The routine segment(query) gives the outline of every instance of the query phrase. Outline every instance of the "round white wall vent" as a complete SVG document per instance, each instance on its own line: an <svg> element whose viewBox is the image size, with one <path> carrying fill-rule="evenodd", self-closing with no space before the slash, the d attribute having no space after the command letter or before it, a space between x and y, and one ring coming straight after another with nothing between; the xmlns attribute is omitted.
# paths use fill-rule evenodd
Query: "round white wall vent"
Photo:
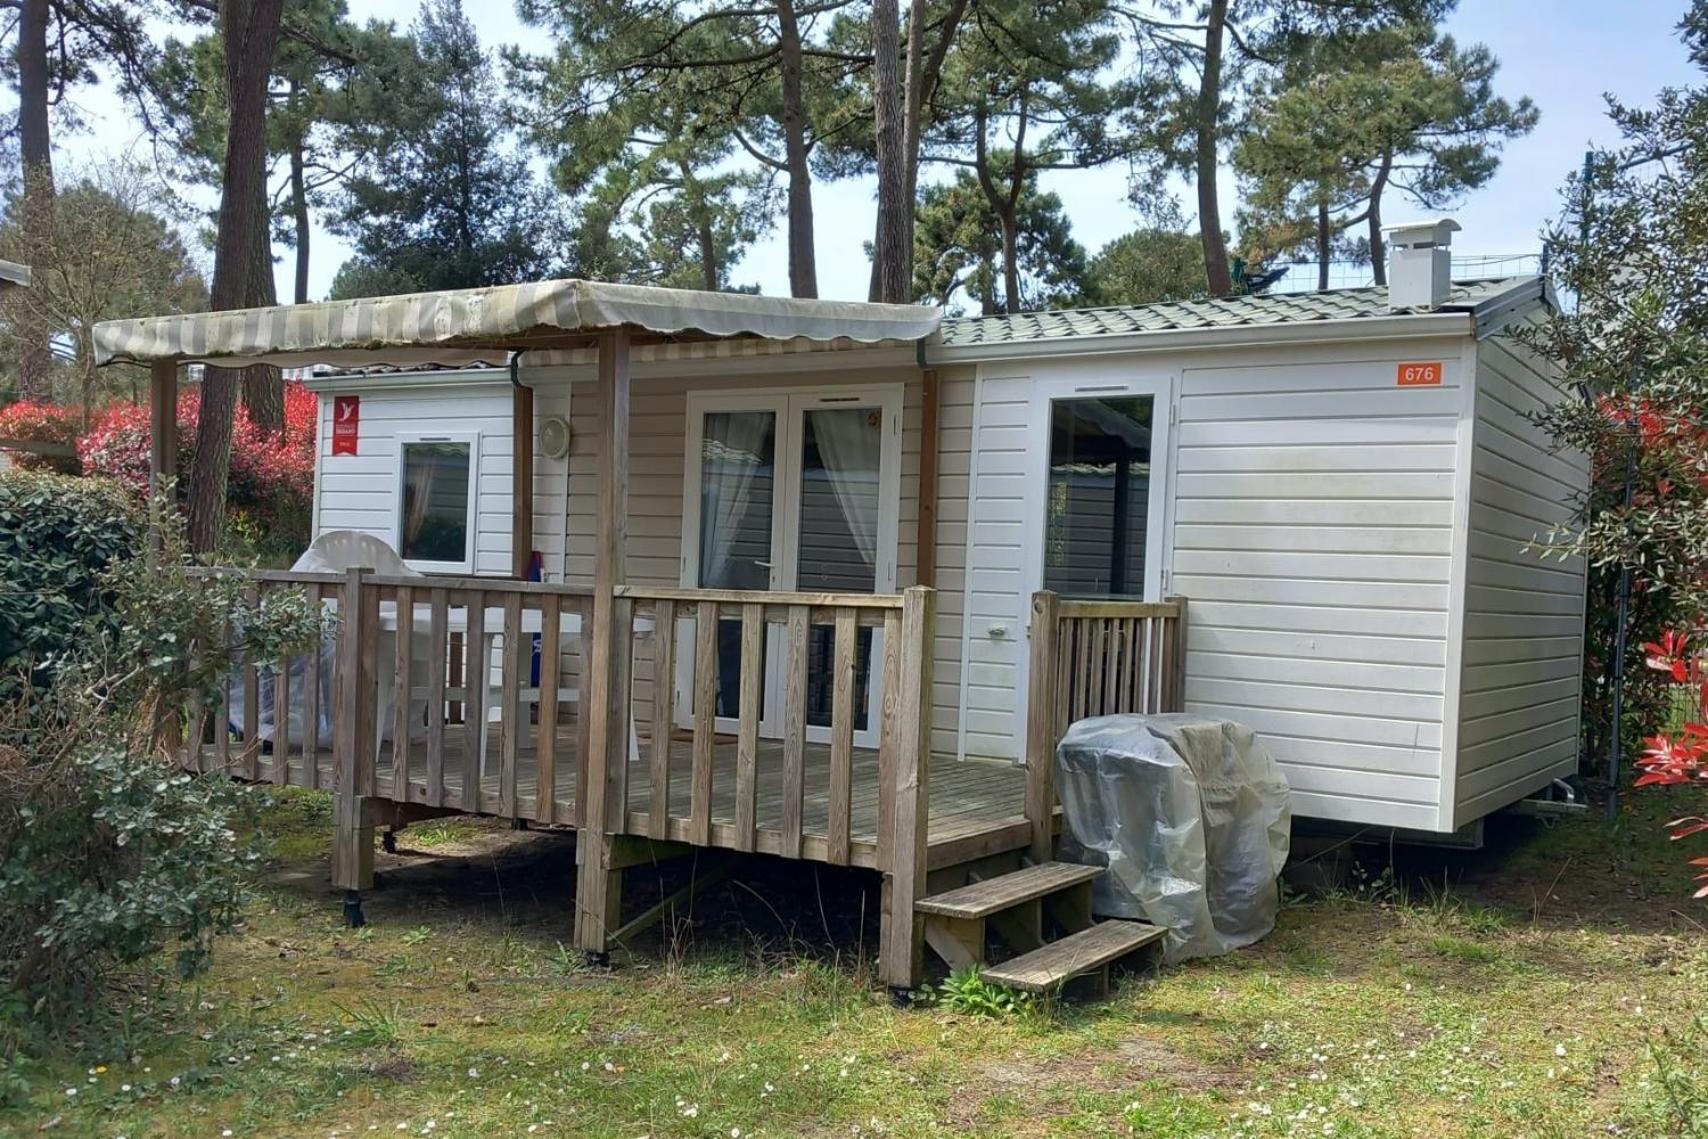
<svg viewBox="0 0 1708 1139"><path fill-rule="evenodd" d="M556 415L543 417L539 426L539 453L544 457L555 460L566 457L570 446L570 428L566 418Z"/></svg>

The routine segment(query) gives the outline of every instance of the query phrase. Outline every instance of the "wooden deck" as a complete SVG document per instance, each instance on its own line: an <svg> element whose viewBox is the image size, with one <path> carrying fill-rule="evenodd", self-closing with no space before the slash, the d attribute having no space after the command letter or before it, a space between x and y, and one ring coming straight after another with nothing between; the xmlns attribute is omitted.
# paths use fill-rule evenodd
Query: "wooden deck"
<svg viewBox="0 0 1708 1139"><path fill-rule="evenodd" d="M334 793L332 880L359 921L360 892L373 884L373 830L459 812L572 828L578 833L575 945L600 959L623 928L623 868L701 847L873 869L884 876L878 972L899 989L920 979L927 875L953 876L991 856L1049 862L1058 826L1052 777L1055 742L1068 722L1091 715L1179 708L1185 606L1178 602L1074 601L1043 592L1034 597L1026 766L930 754L935 591L917 586L895 595L728 591L611 586L609 591L507 579L385 576L357 567L340 574L246 572L250 595L295 590L333 617L330 640L294 661L239 661L240 702L225 693L161 721L162 743L188 767L259 782L328 789ZM321 747L277 757L259 743L262 686L295 722L327 725ZM830 629L830 662L819 664L820 704L808 706L813 629ZM855 746L862 715L876 720L877 747ZM739 653L731 653L722 632L739 630Z"/></svg>
<svg viewBox="0 0 1708 1139"><path fill-rule="evenodd" d="M578 735L574 721L558 729L554 785L549 812L541 809L534 749L525 747L517 754L515 811L507 809L496 760L499 744L497 724L489 730L488 774L481 779L475 803L464 798L465 736L460 724L446 729L443 744L443 794L436 799L421 764L422 740L412 741L413 763L404 795L396 790L392 746L387 742L379 752L372 798L473 814L523 819L536 824L577 825ZM938 756L931 758L929 773L928 861L935 868L1026 846L1030 837L1025 811L1026 770L1013 764ZM785 850L784 749L781 740L759 740L754 835L749 839L737 829L737 738L719 735L713 747L710 846L827 861L831 796L829 744L806 744L800 851ZM652 836L650 786L646 759L630 759L625 833L688 842L690 838L692 738L685 734L672 738L672 776L665 834ZM263 749L251 768L241 740L232 740L229 760L212 743L202 748L202 767L272 784L332 788L334 755L330 746L316 752L316 771L307 771L300 749L292 748L283 778L269 750ZM850 865L878 868L879 755L876 749L854 748L850 806Z"/></svg>

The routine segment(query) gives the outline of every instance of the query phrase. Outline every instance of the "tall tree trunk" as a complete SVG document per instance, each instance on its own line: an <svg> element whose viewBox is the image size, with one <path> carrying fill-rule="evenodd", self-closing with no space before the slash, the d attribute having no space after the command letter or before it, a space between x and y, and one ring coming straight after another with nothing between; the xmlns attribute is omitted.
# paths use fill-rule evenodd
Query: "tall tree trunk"
<svg viewBox="0 0 1708 1139"><path fill-rule="evenodd" d="M945 59L955 40L959 26L971 0L952 0L937 23L937 36L927 49L924 32L930 21L929 0L910 0L903 102L903 143L905 178L902 200L906 203L903 226L903 277L906 299L911 300L913 293L914 240L919 173L926 110L939 82Z"/></svg>
<svg viewBox="0 0 1708 1139"><path fill-rule="evenodd" d="M87 432L91 428L93 410L99 388L99 372L95 364L91 325L80 321L71 329L75 368L78 375L82 410L81 418L83 431Z"/></svg>
<svg viewBox="0 0 1708 1139"><path fill-rule="evenodd" d="M1233 287L1228 253L1222 231L1217 180L1219 169L1219 141L1222 61L1228 0L1211 0L1207 15L1203 66L1195 111L1195 159L1199 220L1207 277L1212 295L1222 297L1230 295Z"/></svg>
<svg viewBox="0 0 1708 1139"><path fill-rule="evenodd" d="M877 213L870 301L905 303L911 284L908 224L912 211L906 193L905 115L899 66L900 44L900 20L898 0L872 0L874 68L872 77L877 181Z"/></svg>
<svg viewBox="0 0 1708 1139"><path fill-rule="evenodd" d="M811 175L808 159L807 129L804 100L804 57L793 0L777 0L776 8L780 27L780 62L782 97L782 122L785 146L785 164L788 177L788 242L791 295L796 298L816 298L818 294L814 237Z"/></svg>
<svg viewBox="0 0 1708 1139"><path fill-rule="evenodd" d="M293 303L302 304L308 303L311 235L309 207L306 198L306 184L302 138L293 140L290 158L290 177L295 230L295 269Z"/></svg>
<svg viewBox="0 0 1708 1139"><path fill-rule="evenodd" d="M676 163L683 196L690 204L695 226L695 233L701 271L701 286L705 291L714 292L721 290L722 282L720 258L716 240L713 212L708 203L704 188L695 175L692 165L686 158L679 157Z"/></svg>
<svg viewBox="0 0 1708 1139"><path fill-rule="evenodd" d="M23 224L25 252L32 262L40 261L51 245L55 189L51 157L51 142L48 109L50 80L46 46L51 0L23 0L17 51L20 147L23 176ZM23 297L16 306L20 353L19 395L28 399L44 399L51 395L51 331L40 306Z"/></svg>
<svg viewBox="0 0 1708 1139"><path fill-rule="evenodd" d="M1382 231L1382 197L1391 173L1393 158L1392 153L1385 153L1371 185L1367 217L1368 231L1368 241L1373 270L1373 280L1376 285L1385 287L1388 283L1385 242Z"/></svg>
<svg viewBox="0 0 1708 1139"><path fill-rule="evenodd" d="M1318 291L1326 291L1330 286L1331 229L1329 208L1326 202L1318 202L1315 231L1318 266Z"/></svg>
<svg viewBox="0 0 1708 1139"><path fill-rule="evenodd" d="M265 191L265 120L268 81L279 31L282 0L221 0L220 22L226 48L225 91L229 115L209 309L217 311L241 307L249 293L249 277L253 261L253 229L267 224L263 195ZM209 368L204 377L187 505L188 542L194 552L212 551L220 532L226 498L237 376L232 370Z"/></svg>
<svg viewBox="0 0 1708 1139"><path fill-rule="evenodd" d="M721 286L721 271L715 237L709 214L702 211L697 228L697 235L702 273L702 286L704 290L711 292L719 291Z"/></svg>
<svg viewBox="0 0 1708 1139"><path fill-rule="evenodd" d="M1015 212L1010 208L999 214L1002 242L1004 302L1002 312L1012 315L1021 311L1020 276L1017 247L1017 221Z"/></svg>
<svg viewBox="0 0 1708 1139"><path fill-rule="evenodd" d="M256 208L260 221L252 228L250 258L244 307L272 306L278 302L272 253L269 211L264 180ZM253 425L270 432L282 430L284 417L282 372L276 367L260 365L244 369L241 387L243 405Z"/></svg>

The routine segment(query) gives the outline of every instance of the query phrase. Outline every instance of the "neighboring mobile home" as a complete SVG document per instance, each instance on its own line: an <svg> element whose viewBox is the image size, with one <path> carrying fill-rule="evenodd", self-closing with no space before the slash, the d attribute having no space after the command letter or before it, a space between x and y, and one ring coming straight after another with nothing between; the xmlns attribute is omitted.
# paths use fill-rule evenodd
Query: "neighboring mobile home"
<svg viewBox="0 0 1708 1139"><path fill-rule="evenodd" d="M1531 543L1569 515L1588 478L1582 457L1556 453L1528 416L1567 394L1510 334L1549 302L1535 277L1445 284L1445 248L1397 256L1399 308L1382 288L953 320L923 344L753 341L635 350L626 567L631 586L887 593L921 582L938 588L930 746L945 757L1023 761L1027 738L1032 594L1045 588L1069 597L1187 598L1186 709L1251 724L1287 771L1297 815L1426 832L1452 832L1576 770L1584 579L1580 560L1542 560ZM386 539L421 571L503 575L512 572L512 373L496 368L323 375L315 530L361 529ZM598 441L593 352L525 353L513 379L532 389L536 429L531 536L545 582L592 583ZM808 637L807 720L814 735L830 723L832 629L814 625ZM787 682L782 627L768 631L760 737L780 737ZM740 622L725 619L719 630L719 726L733 731L739 691ZM870 682L873 630L862 630L856 663L857 745L875 745L880 685ZM694 644L686 627L674 647L676 722L690 724ZM356 415L354 443L335 444L339 408ZM641 723L651 694L637 681Z"/></svg>

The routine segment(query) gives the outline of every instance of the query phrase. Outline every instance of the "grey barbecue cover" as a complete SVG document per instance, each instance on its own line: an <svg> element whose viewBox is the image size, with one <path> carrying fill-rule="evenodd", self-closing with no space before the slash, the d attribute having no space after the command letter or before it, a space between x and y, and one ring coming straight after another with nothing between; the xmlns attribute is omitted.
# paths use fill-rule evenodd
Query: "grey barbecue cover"
<svg viewBox="0 0 1708 1139"><path fill-rule="evenodd" d="M1236 723L1186 714L1105 716L1074 722L1059 745L1056 758L1057 785L1066 820L1061 853L1065 859L1109 868L1094 886L1094 910L1101 916L1143 920L1168 929L1164 953L1168 961L1223 953L1256 942L1273 928L1279 906L1278 876L1289 854L1290 790L1278 766L1250 729Z"/></svg>

